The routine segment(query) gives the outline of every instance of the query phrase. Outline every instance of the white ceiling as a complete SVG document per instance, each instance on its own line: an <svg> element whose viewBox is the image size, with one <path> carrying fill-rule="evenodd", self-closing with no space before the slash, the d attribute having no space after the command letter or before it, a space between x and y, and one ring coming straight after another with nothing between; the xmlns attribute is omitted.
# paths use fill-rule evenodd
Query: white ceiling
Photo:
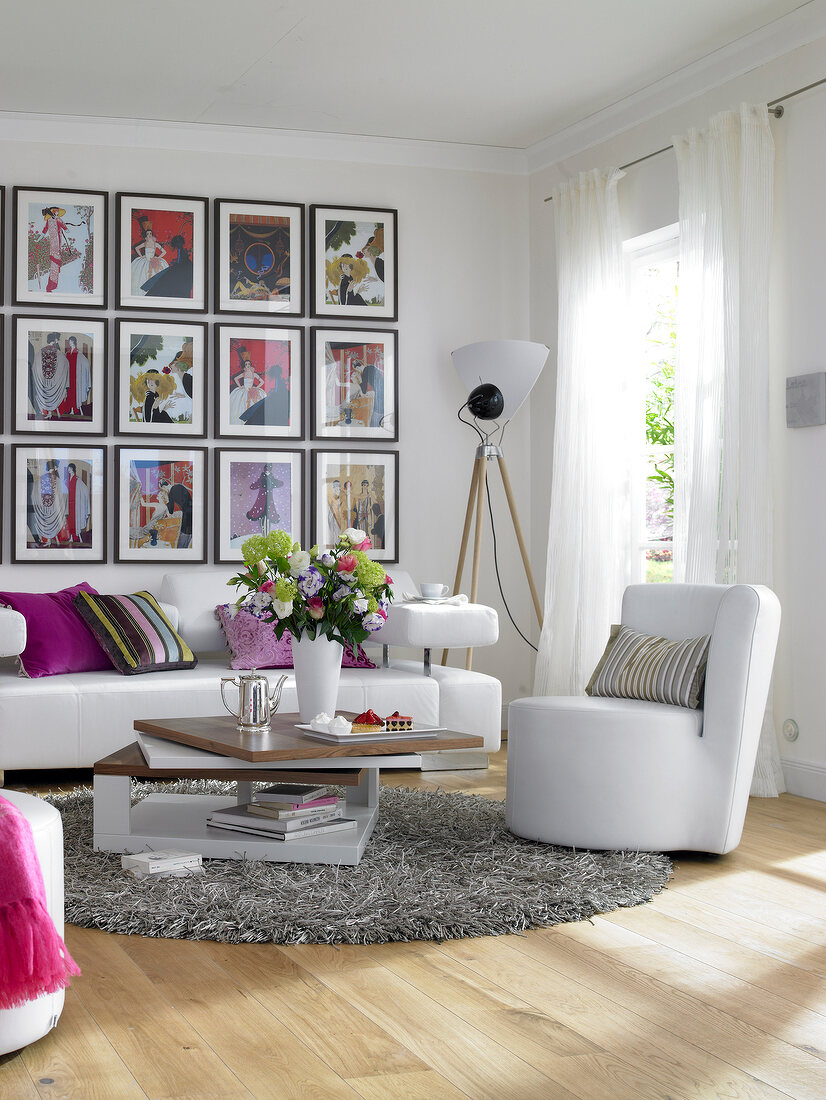
<svg viewBox="0 0 826 1100"><path fill-rule="evenodd" d="M165 0L78 0L70 6L51 0L4 4L0 62L0 108L4 111L225 124L525 148L805 5L799 0L487 0Z"/></svg>

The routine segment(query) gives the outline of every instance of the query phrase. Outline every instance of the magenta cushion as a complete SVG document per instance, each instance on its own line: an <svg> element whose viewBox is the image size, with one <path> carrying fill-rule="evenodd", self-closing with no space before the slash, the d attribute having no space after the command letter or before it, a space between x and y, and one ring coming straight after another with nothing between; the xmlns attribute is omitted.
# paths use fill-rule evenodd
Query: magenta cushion
<svg viewBox="0 0 826 1100"><path fill-rule="evenodd" d="M244 609L239 609L233 616L234 605L218 605L215 613L224 631L231 653L230 666L235 669L293 668L293 663L290 632L286 631L280 640L276 637L271 624L260 620ZM376 664L367 657L361 646L355 646L355 654L351 647L345 646L342 662L342 667L377 668Z"/></svg>
<svg viewBox="0 0 826 1100"><path fill-rule="evenodd" d="M72 672L97 671L111 668L111 663L100 645L73 606L73 599L81 590L96 595L96 590L83 581L75 586L53 593L0 592L0 603L21 613L26 620L27 644L19 659L23 675L34 678Z"/></svg>

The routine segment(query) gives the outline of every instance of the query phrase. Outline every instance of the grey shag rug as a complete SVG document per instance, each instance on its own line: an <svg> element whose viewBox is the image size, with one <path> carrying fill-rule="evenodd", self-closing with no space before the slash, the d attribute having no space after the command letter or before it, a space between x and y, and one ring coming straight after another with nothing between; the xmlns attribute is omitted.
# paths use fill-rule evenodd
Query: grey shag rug
<svg viewBox="0 0 826 1100"><path fill-rule="evenodd" d="M504 803L477 796L382 787L379 820L358 867L205 859L206 873L186 878L135 879L121 870L120 855L93 851L92 796L88 788L48 798L62 813L65 838L65 897L67 922L117 933L225 942L322 943L361 944L505 934L589 918L595 914L646 902L665 887L672 871L669 859L662 854L578 851L521 840L506 830ZM153 791L234 794L234 786L218 781L181 781L171 784L135 785L135 800Z"/></svg>

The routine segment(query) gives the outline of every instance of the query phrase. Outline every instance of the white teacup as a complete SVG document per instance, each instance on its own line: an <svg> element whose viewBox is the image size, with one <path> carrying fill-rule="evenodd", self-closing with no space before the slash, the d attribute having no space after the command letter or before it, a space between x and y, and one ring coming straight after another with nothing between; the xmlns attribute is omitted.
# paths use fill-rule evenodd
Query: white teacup
<svg viewBox="0 0 826 1100"><path fill-rule="evenodd" d="M448 584L430 583L421 583L420 587L421 591L422 597L428 599L434 599L446 596L449 590Z"/></svg>

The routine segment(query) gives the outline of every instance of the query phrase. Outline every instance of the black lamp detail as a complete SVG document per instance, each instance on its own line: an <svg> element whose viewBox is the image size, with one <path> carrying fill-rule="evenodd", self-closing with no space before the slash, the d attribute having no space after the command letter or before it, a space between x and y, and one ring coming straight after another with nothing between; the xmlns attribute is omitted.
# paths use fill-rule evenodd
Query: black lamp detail
<svg viewBox="0 0 826 1100"><path fill-rule="evenodd" d="M502 415L504 408L504 398L500 389L492 383L481 383L470 392L466 406L475 419L492 420Z"/></svg>

